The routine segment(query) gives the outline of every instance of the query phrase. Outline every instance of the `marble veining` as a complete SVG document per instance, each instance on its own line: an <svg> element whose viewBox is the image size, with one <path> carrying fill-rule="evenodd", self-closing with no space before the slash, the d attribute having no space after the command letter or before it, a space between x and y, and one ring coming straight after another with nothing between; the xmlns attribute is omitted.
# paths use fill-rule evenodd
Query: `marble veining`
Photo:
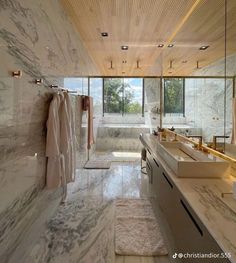
<svg viewBox="0 0 236 263"><path fill-rule="evenodd" d="M44 228L38 236L33 236L27 239L22 240L12 256L7 262L12 263L18 262L19 258L24 262L41 263L50 262L92 263L90 262L105 263L111 263L115 262L114 244L114 200L116 197L123 198L146 198L150 196L148 179L146 175L140 173L140 169L139 162L131 162L127 163L121 163L117 164L113 163L110 170L90 170L78 169L77 171L75 183L69 184L67 200L64 204L61 204L52 217L47 222Z"/></svg>
<svg viewBox="0 0 236 263"><path fill-rule="evenodd" d="M210 203L212 207L219 212L222 213L223 217L225 217L226 220L231 220L236 223L236 211L235 211L232 209L224 202L222 197L216 191L216 189L210 189L210 187L206 185L201 185L203 186L194 186L193 189L198 193L201 198L200 200L202 204L206 204Z"/></svg>
<svg viewBox="0 0 236 263"><path fill-rule="evenodd" d="M145 123L149 126L151 133L153 129L157 129L158 126L160 126L160 116L161 115L156 112L155 114L155 109L159 109L160 111L160 78L144 78L144 87L145 103L144 107L145 115Z"/></svg>
<svg viewBox="0 0 236 263"><path fill-rule="evenodd" d="M108 126L99 126L98 129L97 133L96 150L99 151L110 151L114 150L125 151L134 151L139 152L141 148L141 145L139 140L138 137L140 133L145 133L149 131L149 128L140 126L141 127L131 127L123 125L123 126L114 125L114 126L110 125Z"/></svg>
<svg viewBox="0 0 236 263"><path fill-rule="evenodd" d="M0 126L0 194L1 201L0 208L0 227L1 231L0 248L1 263L3 262L17 245L21 234L26 230L26 226L31 224L41 211L45 199L40 197L43 192L47 196L43 190L45 182L45 169L46 165L45 150L46 124L49 106L53 92L47 85L54 84L64 85L64 78L59 76L82 74L80 63L95 73L96 69L81 42L79 34L72 25L58 0L49 1L3 0L0 3L0 57L2 62L0 66L0 109L1 113ZM86 138L86 129L83 129L82 136L77 128L77 137L82 139L77 144L78 159L77 157L78 166L82 166L86 160L87 154L84 142ZM23 73L21 78L14 78L10 76L12 70L21 70ZM36 78L44 79L44 85L37 85L33 83ZM60 194L55 197L54 204L57 206L60 199ZM74 109L76 112L76 104L74 103Z"/></svg>

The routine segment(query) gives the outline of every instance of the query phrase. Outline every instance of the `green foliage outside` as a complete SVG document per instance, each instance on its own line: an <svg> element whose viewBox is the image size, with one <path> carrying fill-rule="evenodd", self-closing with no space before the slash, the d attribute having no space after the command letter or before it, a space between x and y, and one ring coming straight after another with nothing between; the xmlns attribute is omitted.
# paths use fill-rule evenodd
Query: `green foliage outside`
<svg viewBox="0 0 236 263"><path fill-rule="evenodd" d="M184 92L183 87L183 81L185 80L178 78L171 78L169 79L165 79L164 92L164 113L176 113L183 114L184 112L183 93Z"/></svg>
<svg viewBox="0 0 236 263"><path fill-rule="evenodd" d="M137 113L141 113L142 109L141 105L137 102L136 101L132 101L134 97L134 95L132 89L128 83L124 83L122 78L114 78L110 79L105 79L104 82L104 112L107 113L131 113L135 114Z"/></svg>

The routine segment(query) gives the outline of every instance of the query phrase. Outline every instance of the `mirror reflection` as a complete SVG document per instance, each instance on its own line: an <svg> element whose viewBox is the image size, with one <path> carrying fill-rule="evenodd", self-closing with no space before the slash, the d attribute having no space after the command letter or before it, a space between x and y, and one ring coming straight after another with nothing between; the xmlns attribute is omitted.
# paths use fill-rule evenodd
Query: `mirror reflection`
<svg viewBox="0 0 236 263"><path fill-rule="evenodd" d="M167 77L163 77L163 110L162 127L167 128L174 127L176 132L189 137L201 136L204 144L218 151L236 156L236 151L231 143L234 143L232 119L232 99L234 96L235 80L236 48L234 44L236 34L235 17L235 13L236 5L235 1L229 0L226 7L224 0L220 0L214 1L211 0L207 1L201 1L190 15L187 20L176 34L172 41L175 48L169 48L164 51L163 58L163 64L166 69L164 72ZM210 24L207 19L206 8L213 15Z"/></svg>

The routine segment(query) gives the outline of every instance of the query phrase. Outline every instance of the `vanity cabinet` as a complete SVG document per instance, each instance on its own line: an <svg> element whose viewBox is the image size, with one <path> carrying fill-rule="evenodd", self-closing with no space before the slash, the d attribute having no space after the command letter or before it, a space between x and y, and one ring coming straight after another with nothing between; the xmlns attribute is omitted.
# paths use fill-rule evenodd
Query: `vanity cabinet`
<svg viewBox="0 0 236 263"><path fill-rule="evenodd" d="M151 153L149 149L146 149L146 170L149 180L150 187L152 187L153 173L152 161L152 157Z"/></svg>
<svg viewBox="0 0 236 263"><path fill-rule="evenodd" d="M175 203L176 207L176 214L172 216L174 216L174 220L168 220L168 222L171 226L171 231L173 234L178 251L184 254L189 253L214 254L218 254L223 258L199 258L195 259L195 261L205 263L212 263L210 262L218 263L230 263L230 261L226 258L224 253L210 234L206 228L184 198L181 193L179 193ZM184 259L184 262L190 263L194 262L193 258Z"/></svg>
<svg viewBox="0 0 236 263"><path fill-rule="evenodd" d="M189 263L197 262L206 263L230 263L229 259L224 258L224 253L210 234L204 225L200 220L170 177L166 171L161 165L158 159L150 152L147 159L149 167L148 169L151 177L150 184L154 197L152 202L155 212L161 211L169 227L172 237L174 240L176 248L176 252L186 254L186 253L217 254L221 255L222 258L184 258L182 262Z"/></svg>
<svg viewBox="0 0 236 263"><path fill-rule="evenodd" d="M149 149L146 149L147 151L146 165L146 169L149 179L149 185L150 191L152 195L153 198L156 198L157 192L156 190L158 186L158 176L160 172L161 174L161 166L157 160L151 153Z"/></svg>

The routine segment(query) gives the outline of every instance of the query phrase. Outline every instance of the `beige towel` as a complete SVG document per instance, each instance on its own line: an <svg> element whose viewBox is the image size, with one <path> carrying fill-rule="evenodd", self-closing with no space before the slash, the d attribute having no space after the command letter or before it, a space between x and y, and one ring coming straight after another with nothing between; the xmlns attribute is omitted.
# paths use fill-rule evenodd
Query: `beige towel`
<svg viewBox="0 0 236 263"><path fill-rule="evenodd" d="M236 144L236 98L233 98L232 101L232 135L231 142L232 144Z"/></svg>
<svg viewBox="0 0 236 263"><path fill-rule="evenodd" d="M47 127L46 150L46 155L48 158L47 166L46 187L49 189L59 187L61 184L62 170L61 172L60 150L60 127L59 108L61 103L61 99L59 95L58 94L54 94L54 96L51 102L49 109L49 113L47 123Z"/></svg>
<svg viewBox="0 0 236 263"><path fill-rule="evenodd" d="M59 113L60 121L60 150L62 155L63 153L65 164L65 172L66 182L70 182L71 180L71 176L72 172L71 167L71 154L70 150L71 136L70 117L68 111L67 102L65 98L66 97L66 93L63 94L64 98L61 104Z"/></svg>
<svg viewBox="0 0 236 263"><path fill-rule="evenodd" d="M87 148L90 149L92 144L94 144L94 140L93 125L93 98L88 96L85 96L83 100L83 110L89 112L87 113L88 117L88 133Z"/></svg>
<svg viewBox="0 0 236 263"><path fill-rule="evenodd" d="M77 138L77 143L78 149L79 149L82 143L82 124L83 108L83 96L80 96L80 95L76 97L76 109L75 120L76 128L75 128L77 132L76 136Z"/></svg>
<svg viewBox="0 0 236 263"><path fill-rule="evenodd" d="M61 130L63 116L67 114L64 109L64 94L60 93L61 94L55 93L49 107L49 113L47 123L47 127L46 150L46 155L48 158L47 163L46 186L49 189L56 188L62 186L63 188L63 200L65 199L67 190L66 187L66 181L65 160L64 155L62 152L62 137L66 133L62 128Z"/></svg>
<svg viewBox="0 0 236 263"><path fill-rule="evenodd" d="M76 142L75 131L74 118L72 106L70 97L68 93L66 93L64 94L66 109L67 113L68 135L67 145L68 143L68 154L67 158L68 162L67 174L66 172L67 183L70 182L74 181L75 177L76 162L75 149L75 140Z"/></svg>
<svg viewBox="0 0 236 263"><path fill-rule="evenodd" d="M89 97L89 101L88 116L88 149L90 149L92 144L94 144L94 140L93 123L93 98L91 97Z"/></svg>

